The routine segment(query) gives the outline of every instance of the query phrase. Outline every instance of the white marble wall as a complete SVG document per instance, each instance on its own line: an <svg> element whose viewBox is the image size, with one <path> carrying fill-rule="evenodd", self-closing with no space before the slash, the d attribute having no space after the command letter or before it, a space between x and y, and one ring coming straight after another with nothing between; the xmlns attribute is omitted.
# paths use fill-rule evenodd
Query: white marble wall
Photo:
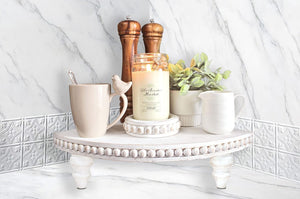
<svg viewBox="0 0 300 199"><path fill-rule="evenodd" d="M129 14L135 19L145 24L148 20L148 2L136 0L110 0L37 0L0 0L0 119L56 113L62 113L70 111L68 93L68 81L66 73L69 68L77 74L78 82L111 82L111 75L121 73L122 59L122 51L117 30L117 24ZM140 43L140 51L144 51L142 43ZM117 102L112 106L118 106Z"/></svg>
<svg viewBox="0 0 300 199"><path fill-rule="evenodd" d="M205 51L213 61L213 67L221 66L232 70L232 77L227 83L227 88L244 94L247 98L247 103L241 116L295 125L300 125L300 84L298 80L300 76L300 26L299 19L300 1L288 0L176 0L169 1L159 0L140 1L135 0L0 0L0 119L54 113L63 113L69 111L67 70L71 69L77 74L79 82L110 82L111 75L115 73L120 74L121 68L121 47L117 30L117 23L129 14L143 25L152 17L165 27L165 31L162 44L162 51L167 52L173 62L183 57L188 62L195 53ZM139 47L139 52L143 52L143 46L141 41Z"/></svg>
<svg viewBox="0 0 300 199"><path fill-rule="evenodd" d="M183 57L189 63L194 54L203 51L213 60L212 65L216 67L221 66L232 70L232 76L227 84L227 88L243 94L247 97L247 102L241 116L291 124L300 125L300 26L299 19L300 1L290 0L193 0L186 1L180 0L168 1L150 0L150 15L165 27L164 39L162 45L162 50L168 53L173 62Z"/></svg>

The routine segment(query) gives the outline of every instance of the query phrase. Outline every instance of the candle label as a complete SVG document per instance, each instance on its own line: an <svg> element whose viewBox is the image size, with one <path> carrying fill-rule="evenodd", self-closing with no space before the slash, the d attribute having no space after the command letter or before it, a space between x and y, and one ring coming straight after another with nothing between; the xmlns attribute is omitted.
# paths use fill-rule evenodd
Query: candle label
<svg viewBox="0 0 300 199"><path fill-rule="evenodd" d="M161 110L161 102L160 98L163 90L159 88L154 88L154 85L150 84L149 84L147 88L141 88L140 90L143 96L144 96L142 102L142 112L152 111L156 112L160 112Z"/></svg>
<svg viewBox="0 0 300 199"><path fill-rule="evenodd" d="M162 89L147 88L143 88L142 90L141 88L141 92L142 92L144 96L158 96L162 91Z"/></svg>
<svg viewBox="0 0 300 199"><path fill-rule="evenodd" d="M166 71L154 71L150 72L133 72L132 75L133 85L132 89L133 93L133 114L135 119L142 120L160 120L167 119L169 115L169 73Z"/></svg>

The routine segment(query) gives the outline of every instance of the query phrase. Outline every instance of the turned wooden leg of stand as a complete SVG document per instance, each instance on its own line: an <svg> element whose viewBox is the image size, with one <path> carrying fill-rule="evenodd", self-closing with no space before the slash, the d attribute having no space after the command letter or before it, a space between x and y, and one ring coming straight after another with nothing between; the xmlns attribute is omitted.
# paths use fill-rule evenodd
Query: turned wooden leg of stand
<svg viewBox="0 0 300 199"><path fill-rule="evenodd" d="M77 155L73 155L72 153L70 160L70 163L73 170L72 173L72 175L74 179L78 189L84 189L87 187L87 183L90 176L90 169L93 163L93 159L89 157Z"/></svg>
<svg viewBox="0 0 300 199"><path fill-rule="evenodd" d="M225 189L229 178L230 176L230 170L232 166L233 162L233 158L231 154L227 154L229 155L217 156L211 158L210 163L213 169L213 170L212 174L214 178L216 183L216 187L220 189Z"/></svg>

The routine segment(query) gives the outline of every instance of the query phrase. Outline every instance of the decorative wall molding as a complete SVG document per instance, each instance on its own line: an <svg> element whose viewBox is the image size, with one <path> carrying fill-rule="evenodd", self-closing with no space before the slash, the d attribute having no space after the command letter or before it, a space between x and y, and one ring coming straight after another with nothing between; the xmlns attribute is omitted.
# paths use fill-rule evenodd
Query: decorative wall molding
<svg viewBox="0 0 300 199"><path fill-rule="evenodd" d="M71 113L63 113L61 114L54 114L42 116L38 116L5 120L0 121L0 173L22 170L28 168L37 167L69 161L69 154L56 148L53 141L53 133L63 131L76 128L75 127ZM110 109L110 116L109 120L112 121L119 115L119 107L115 107Z"/></svg>
<svg viewBox="0 0 300 199"><path fill-rule="evenodd" d="M300 181L300 127L287 125L252 119L244 118L238 118L236 122L236 128L240 130L254 131L254 136L252 146L240 152L234 153L234 163L237 165L255 170L291 180Z"/></svg>
<svg viewBox="0 0 300 199"><path fill-rule="evenodd" d="M68 153L55 148L52 133L58 131L63 131L75 128L71 113L60 114L21 118L0 121L0 173L20 170L28 168L43 166L68 161L69 157ZM247 168L296 181L300 181L300 175L298 171L300 170L300 127L281 124L246 118L238 118L236 122L236 129L254 132L253 142L251 146L242 151L234 152L234 164ZM119 107L111 108L109 121L113 121L119 114ZM173 152L167 151L168 154ZM267 142L267 145L262 144Z"/></svg>

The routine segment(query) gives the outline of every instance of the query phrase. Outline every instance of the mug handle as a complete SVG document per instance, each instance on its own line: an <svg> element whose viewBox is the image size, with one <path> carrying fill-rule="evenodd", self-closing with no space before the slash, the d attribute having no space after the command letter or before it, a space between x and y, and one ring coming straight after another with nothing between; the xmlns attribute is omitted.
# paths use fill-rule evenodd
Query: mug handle
<svg viewBox="0 0 300 199"><path fill-rule="evenodd" d="M107 130L117 123L121 118L124 114L127 108L128 104L128 100L125 94L121 94L120 96L122 97L123 101L123 106L122 111L121 111L119 116L110 124L108 125ZM119 95L116 93L114 93L110 95L110 103L113 97Z"/></svg>
<svg viewBox="0 0 300 199"><path fill-rule="evenodd" d="M235 95L234 97L235 113L235 118L237 117L241 110L244 105L245 101L245 100L244 96L240 95Z"/></svg>

